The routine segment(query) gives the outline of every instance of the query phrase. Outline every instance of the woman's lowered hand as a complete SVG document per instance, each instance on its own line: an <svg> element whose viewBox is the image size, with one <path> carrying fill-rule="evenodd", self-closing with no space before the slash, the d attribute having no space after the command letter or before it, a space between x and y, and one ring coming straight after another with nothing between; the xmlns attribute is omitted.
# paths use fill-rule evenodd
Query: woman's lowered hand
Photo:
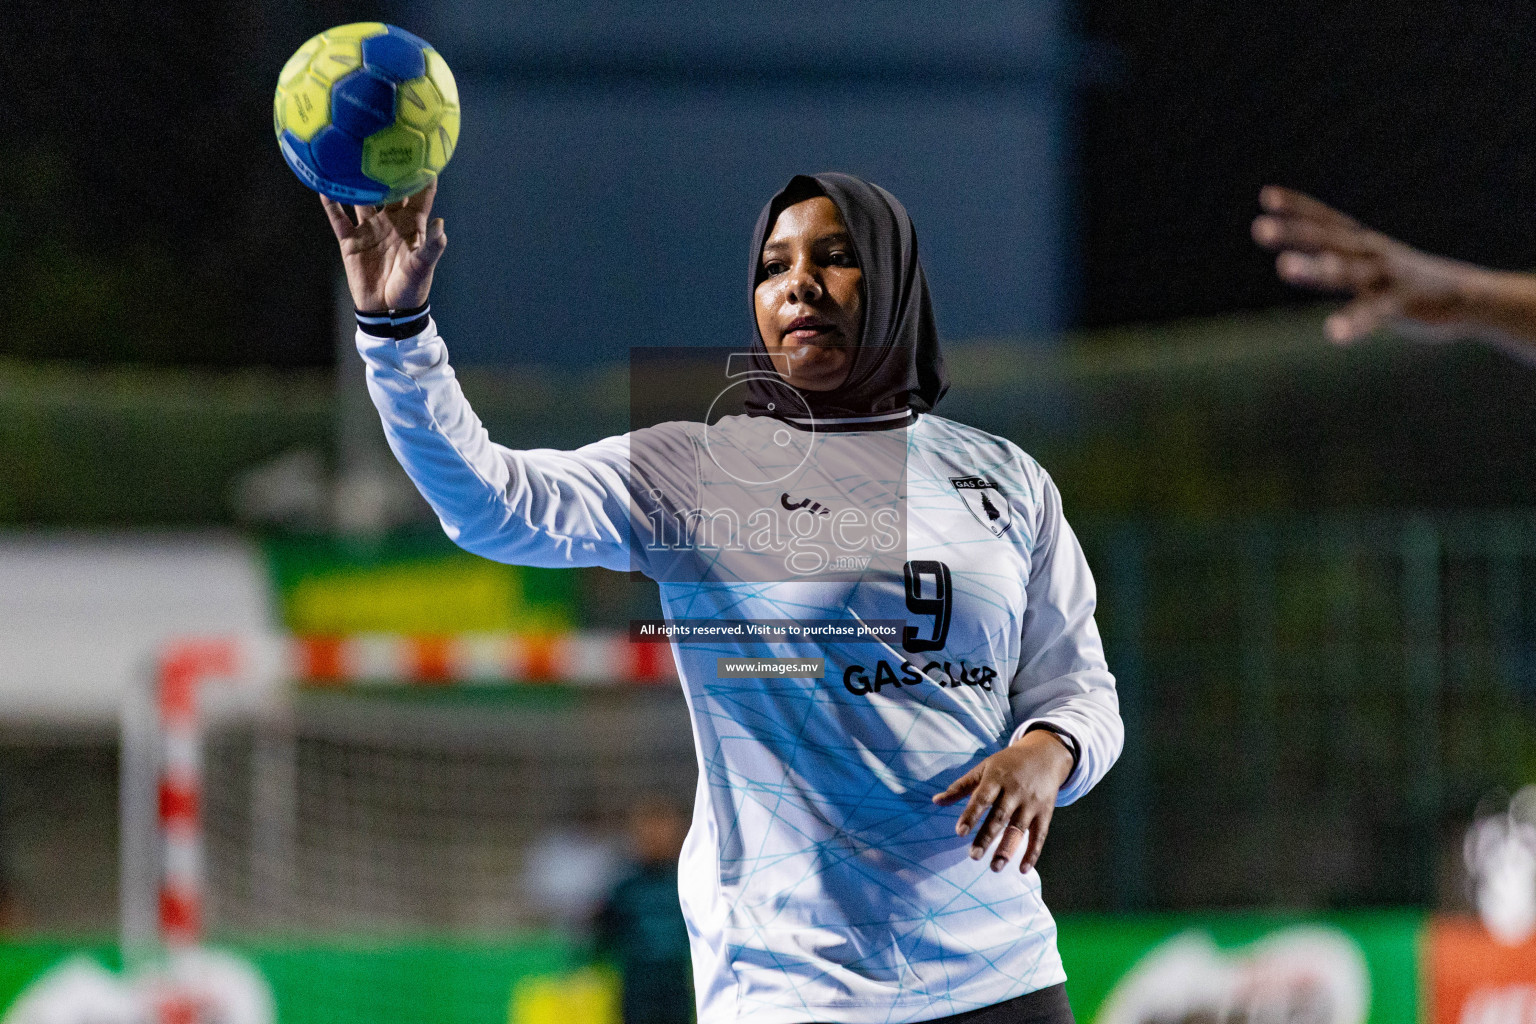
<svg viewBox="0 0 1536 1024"><path fill-rule="evenodd" d="M1073 755L1062 740L1049 730L1037 729L1026 733L1015 743L980 762L932 800L939 805L950 805L969 795L969 799L956 826L957 835L966 836L980 821L981 827L971 843L970 858L981 859L996 841L990 869L1000 872L1024 845L1024 855L1020 863L1020 872L1028 872L1040 858L1059 790L1073 770Z"/></svg>

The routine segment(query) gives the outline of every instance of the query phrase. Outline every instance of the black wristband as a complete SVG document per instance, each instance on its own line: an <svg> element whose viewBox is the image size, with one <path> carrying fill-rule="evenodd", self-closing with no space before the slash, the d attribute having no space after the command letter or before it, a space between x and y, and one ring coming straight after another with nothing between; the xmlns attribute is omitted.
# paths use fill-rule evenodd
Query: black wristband
<svg viewBox="0 0 1536 1024"><path fill-rule="evenodd" d="M1077 739L1062 728L1046 722L1035 722L1025 730L1025 734L1038 730L1047 731L1059 738L1069 751L1072 757L1072 770L1069 774L1068 779L1076 772L1080 760L1081 748Z"/></svg>
<svg viewBox="0 0 1536 1024"><path fill-rule="evenodd" d="M356 311L356 317L359 328L362 332L371 336L389 338L397 340L414 336L424 330L429 319L430 304L423 304L414 308L367 311Z"/></svg>

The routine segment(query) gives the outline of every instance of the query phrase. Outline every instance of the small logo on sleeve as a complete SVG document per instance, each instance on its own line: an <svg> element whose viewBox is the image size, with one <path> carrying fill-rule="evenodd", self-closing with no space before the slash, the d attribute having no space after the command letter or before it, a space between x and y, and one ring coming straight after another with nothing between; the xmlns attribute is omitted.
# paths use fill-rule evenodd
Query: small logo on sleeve
<svg viewBox="0 0 1536 1024"><path fill-rule="evenodd" d="M978 522L995 536L1001 537L1012 525L1010 507L997 483L981 476L953 477L951 481L959 495Z"/></svg>

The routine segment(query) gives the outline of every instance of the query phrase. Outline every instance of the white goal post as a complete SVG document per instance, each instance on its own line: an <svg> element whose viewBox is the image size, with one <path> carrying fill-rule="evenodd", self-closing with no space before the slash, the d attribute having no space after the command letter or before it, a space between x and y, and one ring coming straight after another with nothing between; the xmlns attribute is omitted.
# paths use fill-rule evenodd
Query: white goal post
<svg viewBox="0 0 1536 1024"><path fill-rule="evenodd" d="M337 638L258 636L181 641L167 645L124 707L121 722L121 918L124 955L138 957L197 945L208 919L210 816L238 818L243 858L292 871L306 813L311 836L336 834L352 844L315 869L334 873L373 853L392 857L417 837L444 844L453 828L471 836L449 851L457 863L498 859L479 842L480 831L517 832L509 815L542 813L543 796L591 804L591 794L660 782L671 794L691 793L695 760L668 644L632 642L622 633L581 632L550 636L474 635L443 637L368 635ZM574 726L551 725L532 713L497 717L475 706L449 714L410 704L367 710L353 703L339 709L314 699L303 729L295 725L295 701L304 695L475 692L540 689L606 691L625 703L609 716L567 715ZM241 877L229 902L270 910L274 871L266 868ZM403 889L445 874L442 845L387 878ZM210 792L210 779L239 769L244 807L225 813L228 798ZM211 734L232 720L260 725L210 759ZM357 834L359 814L391 816L389 835ZM284 915L251 911L241 925L292 927ZM338 885L324 876L310 886L312 906ZM339 926L369 927L370 916L334 917ZM582 773L607 761L610 771L601 781ZM308 735L314 748L306 762L295 744ZM457 819L443 818L457 802L466 806ZM289 906L306 899L290 892ZM338 742L354 744L337 755Z"/></svg>

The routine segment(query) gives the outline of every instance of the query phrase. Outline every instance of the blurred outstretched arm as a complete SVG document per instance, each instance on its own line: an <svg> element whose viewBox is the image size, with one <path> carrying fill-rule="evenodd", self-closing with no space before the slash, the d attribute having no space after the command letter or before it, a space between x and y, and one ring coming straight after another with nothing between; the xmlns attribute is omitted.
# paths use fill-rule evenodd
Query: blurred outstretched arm
<svg viewBox="0 0 1536 1024"><path fill-rule="evenodd" d="M1536 361L1536 275L1502 272L1426 253L1364 226L1342 212L1298 191L1272 185L1260 190L1261 213L1252 223L1252 236L1259 245L1277 252L1276 267L1280 278L1296 286L1351 295L1350 301L1326 320L1327 338L1342 345L1356 341L1389 323L1425 340L1476 338L1490 341L1528 361Z"/></svg>

